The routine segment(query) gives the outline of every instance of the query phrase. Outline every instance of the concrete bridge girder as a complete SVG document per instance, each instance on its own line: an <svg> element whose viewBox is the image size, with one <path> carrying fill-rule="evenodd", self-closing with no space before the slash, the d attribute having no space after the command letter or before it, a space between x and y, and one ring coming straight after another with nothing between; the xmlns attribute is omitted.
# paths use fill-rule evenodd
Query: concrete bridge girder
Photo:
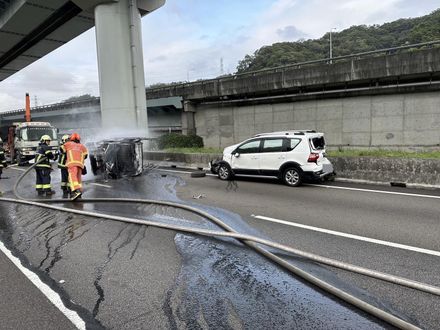
<svg viewBox="0 0 440 330"><path fill-rule="evenodd" d="M141 11L141 14L145 14L153 11L159 8L165 4L165 0L138 0L136 1L138 9ZM89 11L94 9L97 5L116 3L124 0L72 0L76 5L84 10L88 10Z"/></svg>

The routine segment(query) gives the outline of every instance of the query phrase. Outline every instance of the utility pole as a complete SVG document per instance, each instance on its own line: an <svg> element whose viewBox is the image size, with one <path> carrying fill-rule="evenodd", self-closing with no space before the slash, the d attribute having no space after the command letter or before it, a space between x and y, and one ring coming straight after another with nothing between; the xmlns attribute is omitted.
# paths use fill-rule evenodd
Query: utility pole
<svg viewBox="0 0 440 330"><path fill-rule="evenodd" d="M38 100L36 94L34 97L34 106L37 107L38 105Z"/></svg>
<svg viewBox="0 0 440 330"><path fill-rule="evenodd" d="M333 53L332 40L332 34L333 30L336 30L336 28L332 28L330 31L329 36L329 56L330 60L329 63L332 64Z"/></svg>
<svg viewBox="0 0 440 330"><path fill-rule="evenodd" d="M223 57L221 57L220 60L220 74L223 75L224 75L224 66Z"/></svg>

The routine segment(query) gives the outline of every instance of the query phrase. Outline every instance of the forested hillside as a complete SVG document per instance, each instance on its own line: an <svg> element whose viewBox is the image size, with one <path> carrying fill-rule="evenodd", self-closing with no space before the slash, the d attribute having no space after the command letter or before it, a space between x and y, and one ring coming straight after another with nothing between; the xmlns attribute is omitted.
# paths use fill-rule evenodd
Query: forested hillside
<svg viewBox="0 0 440 330"><path fill-rule="evenodd" d="M381 25L365 26L367 25L353 26L340 32L332 32L333 46L333 57L374 50L436 40L440 40L440 8L429 15L410 19L401 19ZM244 59L240 61L236 71L239 73L312 60L321 59L329 57L329 33L318 39L301 40L296 42L288 42L276 43L270 46L265 46L259 49L253 55L246 55Z"/></svg>

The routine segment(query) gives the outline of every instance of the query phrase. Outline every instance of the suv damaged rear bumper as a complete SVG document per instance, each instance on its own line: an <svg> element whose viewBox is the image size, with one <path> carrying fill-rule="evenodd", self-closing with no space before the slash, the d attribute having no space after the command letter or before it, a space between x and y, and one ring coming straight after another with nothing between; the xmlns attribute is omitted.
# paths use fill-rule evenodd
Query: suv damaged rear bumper
<svg viewBox="0 0 440 330"><path fill-rule="evenodd" d="M331 180L335 178L336 174L334 171L328 172L324 172L322 169L321 171L315 172L303 172L304 179L306 180L315 181L324 181Z"/></svg>

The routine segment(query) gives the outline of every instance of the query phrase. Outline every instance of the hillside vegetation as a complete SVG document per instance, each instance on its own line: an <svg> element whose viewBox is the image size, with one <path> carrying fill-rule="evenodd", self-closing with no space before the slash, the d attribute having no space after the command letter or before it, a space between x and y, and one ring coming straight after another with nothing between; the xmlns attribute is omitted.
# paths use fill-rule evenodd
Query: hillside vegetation
<svg viewBox="0 0 440 330"><path fill-rule="evenodd" d="M399 46L407 44L412 44L432 41L440 39L440 9L437 10L428 15L410 19L401 19L381 25L365 26L367 25L353 26L340 32L332 32L333 48L333 57ZM237 69L237 73L252 71L306 61L329 58L329 33L318 39L300 40L296 42L286 42L276 43L270 46L265 46L259 49L252 55L246 55L244 59L239 62Z"/></svg>

